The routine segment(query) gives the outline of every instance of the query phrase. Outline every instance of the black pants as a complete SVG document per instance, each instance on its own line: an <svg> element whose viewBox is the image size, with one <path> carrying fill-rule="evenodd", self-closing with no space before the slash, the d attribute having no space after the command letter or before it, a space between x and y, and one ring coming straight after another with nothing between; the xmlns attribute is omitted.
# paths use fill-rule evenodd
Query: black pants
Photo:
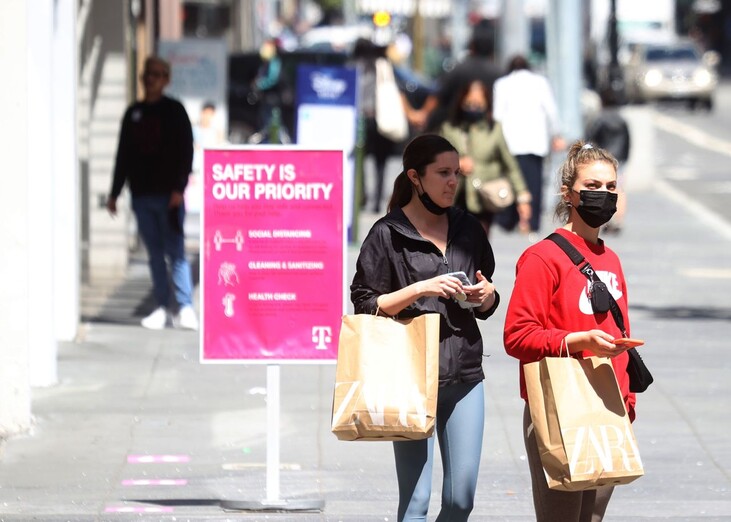
<svg viewBox="0 0 731 522"><path fill-rule="evenodd" d="M373 157L375 164L375 186L373 189L373 203L372 208L374 212L380 212L381 202L383 195L386 163L389 157L394 154L395 147L395 143L382 135L378 131L375 118L367 118L365 121L365 154ZM365 206L367 199L367 190L364 183L362 192L363 198L361 202L361 206ZM366 177L362 177L363 183Z"/></svg>
<svg viewBox="0 0 731 522"><path fill-rule="evenodd" d="M533 233L539 231L542 210L543 190L543 164L544 158L533 154L526 155L516 155L515 157L518 163L532 198L531 206L532 213L530 221L530 228ZM517 226L519 219L516 205L514 204L508 208L496 215L496 223L506 230L511 231Z"/></svg>

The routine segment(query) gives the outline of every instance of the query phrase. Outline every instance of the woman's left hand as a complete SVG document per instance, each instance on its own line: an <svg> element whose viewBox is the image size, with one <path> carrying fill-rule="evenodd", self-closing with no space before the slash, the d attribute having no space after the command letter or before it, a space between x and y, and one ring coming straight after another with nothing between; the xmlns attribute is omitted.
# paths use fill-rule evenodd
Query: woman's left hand
<svg viewBox="0 0 731 522"><path fill-rule="evenodd" d="M484 311L490 308L494 304L495 296L495 286L478 270L476 273L476 283L473 285L464 287L465 294L467 295L467 301L480 304L479 310Z"/></svg>

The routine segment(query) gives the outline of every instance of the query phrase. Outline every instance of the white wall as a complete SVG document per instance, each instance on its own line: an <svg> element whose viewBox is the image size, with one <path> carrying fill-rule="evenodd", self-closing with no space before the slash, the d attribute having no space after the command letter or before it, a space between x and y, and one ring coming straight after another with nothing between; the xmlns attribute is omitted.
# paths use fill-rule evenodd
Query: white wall
<svg viewBox="0 0 731 522"><path fill-rule="evenodd" d="M54 0L55 8L53 24L51 76L53 85L51 103L53 108L51 126L52 139L53 189L53 240L54 244L53 281L55 339L62 341L71 341L76 337L80 314L80 206L80 194L77 155L76 108L77 49L75 29L76 25L76 0Z"/></svg>
<svg viewBox="0 0 731 522"><path fill-rule="evenodd" d="M28 218L32 194L29 180L27 151L29 129L27 120L29 102L28 85L29 73L26 53L28 38L29 8L25 0L4 0L0 5L0 68L4 77L0 99L0 111L4 123L0 127L0 155L3 159L3 188L0 193L0 271L2 294L0 298L0 438L27 430L31 425L29 370L29 308L30 243Z"/></svg>
<svg viewBox="0 0 731 522"><path fill-rule="evenodd" d="M25 48L27 61L27 139L24 147L18 148L18 152L25 151L27 158L27 169L24 177L28 185L29 200L26 217L29 238L27 320L29 328L30 381L33 386L47 386L56 383L56 347L54 321L53 263L54 259L53 179L52 90L52 43L53 21L51 3L45 0L27 0L28 12L33 14L27 18L27 36Z"/></svg>

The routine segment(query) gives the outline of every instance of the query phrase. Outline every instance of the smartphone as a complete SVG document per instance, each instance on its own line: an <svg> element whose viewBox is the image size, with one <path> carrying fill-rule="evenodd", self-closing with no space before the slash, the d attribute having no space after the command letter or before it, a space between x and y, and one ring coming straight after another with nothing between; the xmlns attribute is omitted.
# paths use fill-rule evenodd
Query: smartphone
<svg viewBox="0 0 731 522"><path fill-rule="evenodd" d="M645 344L643 340L628 338L617 338L612 341L615 345L619 345L632 347L636 347L641 346Z"/></svg>
<svg viewBox="0 0 731 522"><path fill-rule="evenodd" d="M454 298L462 308L470 308L479 307L481 303L472 303L467 301L467 297L465 293L461 292L455 294ZM457 272L452 272L445 274L459 279L463 286L472 286L472 284L464 271L459 271Z"/></svg>
<svg viewBox="0 0 731 522"><path fill-rule="evenodd" d="M459 272L451 272L446 274L446 275L454 277L460 280L460 281L463 285L464 286L471 286L472 284L466 274L462 271L457 271Z"/></svg>

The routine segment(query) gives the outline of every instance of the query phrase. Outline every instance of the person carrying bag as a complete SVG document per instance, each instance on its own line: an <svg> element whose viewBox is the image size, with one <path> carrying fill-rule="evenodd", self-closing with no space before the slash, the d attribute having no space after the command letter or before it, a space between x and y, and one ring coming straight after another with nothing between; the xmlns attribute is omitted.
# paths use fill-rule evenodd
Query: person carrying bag
<svg viewBox="0 0 731 522"><path fill-rule="evenodd" d="M548 238L529 246L517 261L515 284L507 310L503 337L506 352L520 361L520 395L525 401L523 432L530 471L537 522L595 522L603 519L615 484L628 482L642 475L642 464L630 424L635 418L636 394L630 388L628 345L617 340L629 334L627 286L619 258L599 237L600 229L616 212L617 192L617 162L611 153L578 140L571 146L560 170L560 197L555 214L565 222L555 233L577 250L602 284L581 274L572 260L557 243ZM619 327L610 311L610 295L625 320L625 329Z"/></svg>
<svg viewBox="0 0 731 522"><path fill-rule="evenodd" d="M589 279L591 291L590 296L594 310L605 312L609 310L622 333L622 338L628 338L622 313L614 298L608 290L606 286L598 277L592 267L578 251L565 239L557 233L552 233L547 238L557 244L568 256L579 269L581 273ZM628 358L627 372L629 376L630 391L637 393L644 392L655 380L636 349L632 347L627 350Z"/></svg>
<svg viewBox="0 0 731 522"><path fill-rule="evenodd" d="M337 429L350 421L355 399L340 398L339 394L357 394L354 377L343 374L350 363L348 353L366 360L362 403L367 411L351 424L368 423L370 434L381 423L415 430L393 442L399 493L397 521L426 520L430 500L435 446L438 441L444 469L439 520L467 521L474 505L484 429L483 344L477 320L490 318L499 304L499 297L490 279L495 269L494 256L486 235L476 219L453 205L459 177L459 154L450 142L438 135L424 134L407 143L403 153L403 170L396 178L387 214L375 223L362 243L350 289L356 320L346 317L340 346L338 378L334 399L333 425ZM422 370L420 349L406 353L413 340L412 334L403 334L401 322L413 329L426 317L426 336L438 343L438 387L433 434L429 430L429 398L424 402L421 395ZM433 316L438 319L438 333L428 328ZM383 392L367 392L375 381ZM389 403L385 397L397 397L397 404ZM392 356L368 353L373 349ZM381 441L395 436L384 432Z"/></svg>
<svg viewBox="0 0 731 522"><path fill-rule="evenodd" d="M451 109L449 119L440 126L440 134L454 144L460 154L460 166L462 177L458 190L457 205L463 207L480 221L488 234L495 216L517 202L521 223L527 228L531 210L531 196L518 164L510 152L504 136L501 123L492 118L492 96L490 90L482 82L474 81L465 85L459 92Z"/></svg>

